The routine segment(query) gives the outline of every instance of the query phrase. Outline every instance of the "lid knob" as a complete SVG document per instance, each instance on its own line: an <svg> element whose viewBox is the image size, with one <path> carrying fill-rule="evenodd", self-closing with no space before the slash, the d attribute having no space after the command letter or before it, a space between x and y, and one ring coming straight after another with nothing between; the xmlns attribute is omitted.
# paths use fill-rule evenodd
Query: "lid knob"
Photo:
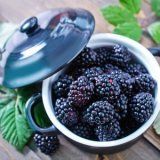
<svg viewBox="0 0 160 160"><path fill-rule="evenodd" d="M39 26L38 25L38 19L36 17L32 17L28 19L21 25L20 30L20 32L28 34L28 35L32 33L36 30L37 30Z"/></svg>

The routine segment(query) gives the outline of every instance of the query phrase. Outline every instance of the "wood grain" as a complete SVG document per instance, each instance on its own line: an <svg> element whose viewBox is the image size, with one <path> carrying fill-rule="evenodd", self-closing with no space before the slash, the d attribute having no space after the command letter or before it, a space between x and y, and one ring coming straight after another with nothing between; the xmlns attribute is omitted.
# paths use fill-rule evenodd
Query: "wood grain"
<svg viewBox="0 0 160 160"><path fill-rule="evenodd" d="M107 24L103 18L98 7L102 7L107 4L113 4L118 2L118 0L55 0L57 1L51 0L0 0L0 20L7 21L15 23L19 23L21 21L25 18L35 15L40 12L44 11L51 8L64 7L77 7L84 8L92 12L95 18L96 22L96 27L95 32L111 32L113 27ZM51 157L47 156L43 154L31 143L28 148L26 146L22 154L17 151L10 145L5 141L4 141L0 135L0 160L59 160L101 160L97 155L83 152L71 144L67 141L61 136L60 137L61 145L59 151ZM105 155L104 158L106 160L159 160L160 155L160 151L159 151L148 142L149 141L155 145L156 147L160 148L159 143L159 137L155 136L151 130L150 130L144 135L145 139L143 138L131 147L123 151L116 154L109 155ZM150 23L155 20L151 14L150 16L150 8L147 3L143 3L143 11L137 16L142 24L146 25ZM154 44L147 35L143 36L141 43L145 46L150 47L154 45Z"/></svg>

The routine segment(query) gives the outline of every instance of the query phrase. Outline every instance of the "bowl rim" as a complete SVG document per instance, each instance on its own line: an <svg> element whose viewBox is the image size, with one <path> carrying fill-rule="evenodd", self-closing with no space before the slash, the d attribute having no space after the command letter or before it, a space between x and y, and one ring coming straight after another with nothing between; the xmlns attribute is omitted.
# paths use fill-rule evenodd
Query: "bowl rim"
<svg viewBox="0 0 160 160"><path fill-rule="evenodd" d="M160 68L158 63L149 50L148 50L143 46L139 43L129 38L123 36L110 33L99 33L101 34L96 34L92 36L87 46L94 48L101 46L108 45L109 43L113 44L113 43L117 44L122 44L129 48L129 50L134 50L134 52L132 51L136 56L145 66L156 81L157 83L157 89L155 95L155 106L154 111L152 115L149 119L149 120L144 123L141 127L131 134L123 138L111 141L103 142L95 141L86 139L78 136L65 127L65 126L58 121L54 114L51 92L52 92L52 84L53 82L65 69L62 70L50 77L44 80L42 86L42 97L45 109L48 116L51 121L56 128L63 134L70 139L76 142L87 146L96 147L113 147L121 145L127 143L136 139L140 136L151 126L153 122L156 118L160 110L160 100L158 100L158 97L160 97L160 81L158 80L160 77Z"/></svg>

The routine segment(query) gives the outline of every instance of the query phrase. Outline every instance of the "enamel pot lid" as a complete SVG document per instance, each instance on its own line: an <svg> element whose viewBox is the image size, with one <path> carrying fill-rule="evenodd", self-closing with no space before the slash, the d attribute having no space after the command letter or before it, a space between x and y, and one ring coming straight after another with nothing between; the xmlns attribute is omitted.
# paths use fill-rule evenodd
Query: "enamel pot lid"
<svg viewBox="0 0 160 160"><path fill-rule="evenodd" d="M1 71L0 76L1 84L9 88L16 88L28 85L30 84L44 79L55 73L61 69L74 59L87 44L94 30L95 24L94 18L91 13L83 9L73 9L69 8L65 9L55 9L44 12L34 17L32 17L24 21L20 26L13 34L6 43L1 53L0 68Z"/></svg>

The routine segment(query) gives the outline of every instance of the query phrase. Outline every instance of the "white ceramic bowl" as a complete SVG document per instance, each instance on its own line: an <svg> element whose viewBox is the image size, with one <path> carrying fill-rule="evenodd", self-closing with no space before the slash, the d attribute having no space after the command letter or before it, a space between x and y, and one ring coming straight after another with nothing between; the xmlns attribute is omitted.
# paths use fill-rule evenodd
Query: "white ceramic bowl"
<svg viewBox="0 0 160 160"><path fill-rule="evenodd" d="M153 122L156 118L158 113L160 110L160 68L156 60L150 51L137 42L123 36L112 34L107 34L103 33L101 34L96 34L92 36L88 44L88 47L95 48L103 46L117 44L121 44L127 47L141 62L146 67L150 74L155 80L157 83L157 88L155 92L155 102L154 111L152 115L147 122L143 124L140 128L133 133L124 138L107 142L102 142L94 141L82 138L78 136L73 133L58 121L54 113L54 104L52 100L52 85L55 80L57 80L58 76L64 72L65 72L65 69L62 70L50 77L43 81L42 94L43 101L46 112L49 118L55 127L56 128L72 142L82 148L82 149L91 151L96 152L115 152L131 145L137 139L151 126Z"/></svg>

